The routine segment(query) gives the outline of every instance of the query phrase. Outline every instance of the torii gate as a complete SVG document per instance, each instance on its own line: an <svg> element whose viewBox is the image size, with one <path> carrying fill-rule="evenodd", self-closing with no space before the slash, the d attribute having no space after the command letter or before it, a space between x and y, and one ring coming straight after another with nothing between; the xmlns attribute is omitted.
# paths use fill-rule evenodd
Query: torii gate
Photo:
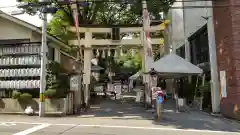
<svg viewBox="0 0 240 135"><path fill-rule="evenodd" d="M122 45L125 48L134 48L138 49L141 53L143 64L145 63L143 45L144 47L143 37L144 39L144 33L142 25L114 25L110 26L88 25L81 25L78 29L79 32L85 36L81 38L80 43L84 51L84 67L83 71L84 73L83 80L86 87L85 88L84 92L85 102L89 102L90 92L89 87L91 75L91 65L92 53L92 49L100 49L106 47L115 49ZM134 37L131 39L125 39L123 38L117 41L115 41L111 39L97 39L93 38L93 34L108 33L112 33L112 28L119 28L119 32L120 34L129 33L139 33L141 37ZM149 32L153 32L162 31L165 29L159 26L163 22L158 22L156 23L151 25L150 29L149 27ZM157 44L163 44L163 39L161 38L151 38L151 43L153 46ZM69 44L72 45L79 45L79 41L76 39L72 40L69 40ZM68 28L69 31L75 33L77 31L75 26L72 26ZM163 50L163 47L159 48L160 54Z"/></svg>

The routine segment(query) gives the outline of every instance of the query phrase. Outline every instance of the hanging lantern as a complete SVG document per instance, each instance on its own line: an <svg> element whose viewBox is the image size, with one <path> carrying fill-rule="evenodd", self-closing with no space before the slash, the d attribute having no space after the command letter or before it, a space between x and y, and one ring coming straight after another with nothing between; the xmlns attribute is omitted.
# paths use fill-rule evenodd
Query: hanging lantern
<svg viewBox="0 0 240 135"><path fill-rule="evenodd" d="M121 47L120 52L120 56L123 56L123 49Z"/></svg>
<svg viewBox="0 0 240 135"><path fill-rule="evenodd" d="M101 56L100 55L99 49L97 49L96 56L97 57Z"/></svg>
<svg viewBox="0 0 240 135"><path fill-rule="evenodd" d="M116 49L115 48L114 55L115 58L118 57L118 53Z"/></svg>
<svg viewBox="0 0 240 135"><path fill-rule="evenodd" d="M109 47L108 51L108 55L110 58L111 54L111 51Z"/></svg>
<svg viewBox="0 0 240 135"><path fill-rule="evenodd" d="M105 50L102 50L102 58L105 58Z"/></svg>
<svg viewBox="0 0 240 135"><path fill-rule="evenodd" d="M135 50L133 48L132 50L132 56L136 55L135 54Z"/></svg>

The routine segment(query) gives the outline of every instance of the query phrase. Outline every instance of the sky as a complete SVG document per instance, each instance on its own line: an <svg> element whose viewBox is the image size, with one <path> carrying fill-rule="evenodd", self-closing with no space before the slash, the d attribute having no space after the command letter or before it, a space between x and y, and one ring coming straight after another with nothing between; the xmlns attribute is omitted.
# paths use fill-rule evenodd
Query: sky
<svg viewBox="0 0 240 135"><path fill-rule="evenodd" d="M23 14L21 15L13 15L13 16L29 23L34 25L38 27L41 27L42 22L38 15L32 16L28 14ZM18 11L20 10L16 7L11 7L18 4L16 1L17 0L6 0L5 2L1 2L0 5L0 10L1 10L6 13L11 14L12 11ZM48 15L48 20L52 18L50 17L52 16Z"/></svg>

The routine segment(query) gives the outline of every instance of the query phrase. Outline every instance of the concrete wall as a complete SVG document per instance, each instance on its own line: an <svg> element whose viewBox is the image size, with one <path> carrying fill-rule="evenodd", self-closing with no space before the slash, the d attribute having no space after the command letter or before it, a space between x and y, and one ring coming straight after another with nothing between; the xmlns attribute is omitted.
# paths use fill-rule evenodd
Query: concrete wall
<svg viewBox="0 0 240 135"><path fill-rule="evenodd" d="M1 99L0 100L0 113L12 113L16 112L19 113L24 112L27 106L33 106L31 107L35 110L33 111L38 111L39 105L38 106L39 100L40 99L34 99L30 101L26 102L22 102L14 99L8 98L3 98ZM62 99L46 99L45 102L45 111L48 112L66 112L65 99L61 98Z"/></svg>

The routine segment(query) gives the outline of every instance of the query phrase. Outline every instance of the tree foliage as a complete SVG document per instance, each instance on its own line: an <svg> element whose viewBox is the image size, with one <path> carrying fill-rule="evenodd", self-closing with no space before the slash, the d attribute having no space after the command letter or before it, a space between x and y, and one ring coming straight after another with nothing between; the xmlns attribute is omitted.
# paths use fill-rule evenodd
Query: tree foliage
<svg viewBox="0 0 240 135"><path fill-rule="evenodd" d="M129 24L140 23L142 16L142 7L141 0L123 0L122 2L118 0L110 0L113 2L107 2L107 0L87 0L89 4L86 6L78 8L79 16L79 25L84 24ZM52 34L61 38L61 39L68 40L72 36L66 29L67 26L74 24L72 12L71 5L59 5L57 0L52 0L55 4L55 6L59 9L56 14L54 14L52 19L48 26L48 31ZM148 8L150 16L153 20L159 20L161 17L160 12L167 11L172 3L176 0L147 0ZM35 14L41 8L31 7L26 7L26 11L31 14ZM19 2L33 2L37 3L40 0L16 0Z"/></svg>
<svg viewBox="0 0 240 135"><path fill-rule="evenodd" d="M132 54L132 50L129 50L122 56L117 57L115 61L116 61L116 62L119 66L121 71L119 72L129 72L133 74L137 72L141 69L142 60L139 52L135 52L133 56Z"/></svg>
<svg viewBox="0 0 240 135"><path fill-rule="evenodd" d="M78 9L79 16L78 17L78 21L80 26L86 24L101 24L105 25L122 24L132 24L141 23L142 19L142 5L141 0L110 0L113 2L106 2L109 0L85 0L89 2L88 6L80 7ZM54 6L58 8L58 11L54 14L52 19L48 25L48 31L49 33L58 37L67 42L70 38L75 38L75 36L67 30L67 27L74 25L73 13L72 12L71 5L59 5L57 0L52 0L55 4ZM113 57L103 58L99 58L99 65L110 70L122 70L133 73L139 71L141 68L141 58L138 52L133 56L129 55L119 57L115 61ZM147 0L148 10L149 11L151 20L160 20L161 16L160 12L167 12L169 8L175 0ZM32 7L28 7L24 10L31 14L34 14L41 9L40 8ZM36 3L40 1L36 0L18 0L16 1L34 2Z"/></svg>

